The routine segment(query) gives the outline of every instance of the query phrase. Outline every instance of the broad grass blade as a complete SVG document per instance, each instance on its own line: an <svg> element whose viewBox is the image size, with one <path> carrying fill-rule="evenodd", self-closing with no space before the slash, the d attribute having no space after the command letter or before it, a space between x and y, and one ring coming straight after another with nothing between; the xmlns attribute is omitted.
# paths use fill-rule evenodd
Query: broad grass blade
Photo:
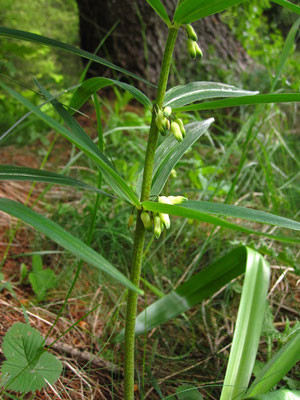
<svg viewBox="0 0 300 400"><path fill-rule="evenodd" d="M259 253L252 249L247 248L247 260L245 276L234 335L227 368L220 400L241 400L248 386L256 357L264 316L268 289L270 277L270 266L266 261Z"/></svg>
<svg viewBox="0 0 300 400"><path fill-rule="evenodd" d="M186 137L183 142L179 143L174 137L173 135L169 135L161 144L157 149L155 154L153 174L151 193L151 195L159 195L163 188L172 170L186 152L208 129L215 119L211 118L204 121L187 124L185 127L186 131Z"/></svg>
<svg viewBox="0 0 300 400"><path fill-rule="evenodd" d="M164 101L164 106L169 106L173 108L181 107L194 102L199 101L210 98L223 97L238 97L258 94L259 92L248 91L238 88L234 86L216 82L204 82L193 82L183 85L176 86L168 90L165 96Z"/></svg>
<svg viewBox="0 0 300 400"><path fill-rule="evenodd" d="M211 1L203 0L184 0L177 8L174 15L174 22L180 25L184 24L188 24L194 22L199 19L214 14L218 13L238 4L246 0L209 0Z"/></svg>
<svg viewBox="0 0 300 400"><path fill-rule="evenodd" d="M205 299L210 297L233 279L240 275L245 271L248 254L248 248L244 246L240 246L201 271L186 282L181 285L176 289L146 308L137 318L135 332L139 335L156 327L183 313L201 302ZM118 343L124 339L124 330L115 339Z"/></svg>
<svg viewBox="0 0 300 400"><path fill-rule="evenodd" d="M143 291L139 289L127 278L106 260L106 259L89 247L83 242L66 231L56 223L39 214L27 207L10 199L0 198L0 210L19 219L32 226L37 230L42 233L61 246L88 264L93 266L99 270L106 273L130 289L138 293L143 294Z"/></svg>
<svg viewBox="0 0 300 400"><path fill-rule="evenodd" d="M73 187L77 189L83 189L93 191L108 197L114 197L109 194L93 186L91 186L73 178L47 171L43 170L36 169L11 165L0 165L0 180L32 181L39 182L46 182L56 184L69 186Z"/></svg>
<svg viewBox="0 0 300 400"><path fill-rule="evenodd" d="M4 27L0 27L0 36L7 37L19 40L23 40L57 48L64 51L71 53L98 63L107 66L108 68L116 70L124 74L133 78L142 81L148 85L155 86L143 78L142 78L122 68L117 66L110 62L96 55L80 49L68 44L46 37L32 33L20 30L13 29Z"/></svg>
<svg viewBox="0 0 300 400"><path fill-rule="evenodd" d="M246 397L245 400L299 400L300 398L300 392L299 390L295 390L281 389L283 390L274 391L261 395L260 395L253 397Z"/></svg>
<svg viewBox="0 0 300 400"><path fill-rule="evenodd" d="M292 337L266 364L259 372L246 394L246 397L252 398L258 396L267 392L273 388L289 371L300 359L300 330L296 330L298 331L292 333Z"/></svg>
<svg viewBox="0 0 300 400"><path fill-rule="evenodd" d="M299 15L300 15L300 7L297 5L289 1L285 0L270 0L273 2L288 9L293 12Z"/></svg>
<svg viewBox="0 0 300 400"><path fill-rule="evenodd" d="M92 160L94 161L101 170L108 182L116 192L117 194L128 201L132 204L139 206L139 201L131 189L124 180L117 172L109 161L71 115L57 100L51 100L51 102L59 112L70 129L69 130L35 106L28 100L0 81L0 86L29 109L42 120L58 132L82 151Z"/></svg>
<svg viewBox="0 0 300 400"><path fill-rule="evenodd" d="M300 101L300 94L296 93L282 93L280 94L263 94L259 95L247 96L240 97L214 101L199 103L189 105L180 107L175 107L172 111L190 111L209 110L236 106L247 105L251 105L273 103L298 102Z"/></svg>
<svg viewBox="0 0 300 400"><path fill-rule="evenodd" d="M165 23L169 26L171 25L171 23L168 15L163 5L160 0L146 0L155 11Z"/></svg>
<svg viewBox="0 0 300 400"><path fill-rule="evenodd" d="M77 110L85 103L90 96L99 90L103 88L108 86L115 85L120 87L133 95L134 98L146 107L151 108L152 104L151 100L142 92L131 85L112 79L100 77L95 78L91 78L83 82L75 92L71 100L70 104L70 108Z"/></svg>
<svg viewBox="0 0 300 400"><path fill-rule="evenodd" d="M148 201L146 201L141 203L144 210L162 213L166 213L170 215L174 215L197 220L237 231L265 236L280 241L292 243L300 243L300 239L296 238L269 234L259 231L254 230L235 224L214 216L210 215L210 213L227 216L237 217L237 214L242 218L261 222L295 230L299 230L300 226L299 222L285 218L262 212L241 207L218 204L214 205L212 203L197 201L190 201L186 202L181 205L171 205Z"/></svg>

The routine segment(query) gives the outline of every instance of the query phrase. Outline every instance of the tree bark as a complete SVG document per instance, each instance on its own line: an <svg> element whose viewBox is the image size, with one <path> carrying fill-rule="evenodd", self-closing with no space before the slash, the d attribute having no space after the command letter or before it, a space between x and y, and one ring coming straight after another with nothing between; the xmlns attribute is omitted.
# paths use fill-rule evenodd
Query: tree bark
<svg viewBox="0 0 300 400"><path fill-rule="evenodd" d="M104 45L97 54L108 59L114 63L134 73L147 79L153 83L157 83L164 46L167 35L167 28L145 0L100 0L96 2L92 0L77 0L80 19L80 33L81 47L86 50L94 52L100 41L118 20L118 26L106 41ZM191 80L203 80L208 71L212 76L219 67L220 59L224 68L229 67L234 63L239 70L244 69L250 60L247 54L240 44L231 33L229 29L220 19L217 14L203 19L193 24L199 38L199 44L204 54L203 59L199 62L190 59L186 50L186 36L183 30L180 32L175 51L175 62L172 69L171 82L172 84L172 75L177 85L181 78L182 83ZM121 78L119 74L111 71L99 64L93 63L89 71L89 76L104 76ZM171 18L178 0L165 0L164 4ZM151 94L151 88L144 86L141 82L137 83L139 88Z"/></svg>

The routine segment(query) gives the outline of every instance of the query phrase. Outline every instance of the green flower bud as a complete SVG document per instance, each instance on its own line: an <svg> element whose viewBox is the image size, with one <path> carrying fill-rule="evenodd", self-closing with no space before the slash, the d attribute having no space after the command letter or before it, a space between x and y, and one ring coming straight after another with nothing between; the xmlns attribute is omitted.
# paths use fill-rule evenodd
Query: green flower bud
<svg viewBox="0 0 300 400"><path fill-rule="evenodd" d="M183 196L168 196L169 201L170 200L173 205L180 204L188 200L189 199Z"/></svg>
<svg viewBox="0 0 300 400"><path fill-rule="evenodd" d="M178 142L182 142L183 140L183 136L180 127L178 123L174 121L172 121L171 124L171 131Z"/></svg>
<svg viewBox="0 0 300 400"><path fill-rule="evenodd" d="M195 46L194 48L195 41L191 39L188 39L187 42L187 48L188 52L192 59L195 59L197 55L196 50Z"/></svg>
<svg viewBox="0 0 300 400"><path fill-rule="evenodd" d="M160 213L159 212L159 216L161 223L166 227L164 228L169 229L170 227L170 219L168 214Z"/></svg>
<svg viewBox="0 0 300 400"><path fill-rule="evenodd" d="M154 217L154 235L157 240L160 236L162 231L161 221L159 216L158 215Z"/></svg>
<svg viewBox="0 0 300 400"><path fill-rule="evenodd" d="M196 56L201 58L202 56L203 58L203 54L201 49L198 44L199 43L194 42L194 47L196 52Z"/></svg>
<svg viewBox="0 0 300 400"><path fill-rule="evenodd" d="M150 216L147 212L143 211L141 214L141 219L145 228L147 231L151 231L152 229L152 221Z"/></svg>
<svg viewBox="0 0 300 400"><path fill-rule="evenodd" d="M172 108L168 106L166 107L165 107L163 111L163 115L168 118L172 113Z"/></svg>
<svg viewBox="0 0 300 400"><path fill-rule="evenodd" d="M177 177L177 173L175 169L172 169L170 174L172 178L176 178Z"/></svg>
<svg viewBox="0 0 300 400"><path fill-rule="evenodd" d="M168 197L164 196L159 196L158 198L158 202L160 203L172 205L172 203Z"/></svg>
<svg viewBox="0 0 300 400"><path fill-rule="evenodd" d="M184 126L184 125L181 119L177 118L176 117L175 122L177 122L180 127L180 128L183 138L185 138L186 134L186 132Z"/></svg>
<svg viewBox="0 0 300 400"><path fill-rule="evenodd" d="M189 24L185 26L186 30L187 33L188 37L189 38L193 40L193 41L197 41L198 39L197 35L195 31L191 25Z"/></svg>

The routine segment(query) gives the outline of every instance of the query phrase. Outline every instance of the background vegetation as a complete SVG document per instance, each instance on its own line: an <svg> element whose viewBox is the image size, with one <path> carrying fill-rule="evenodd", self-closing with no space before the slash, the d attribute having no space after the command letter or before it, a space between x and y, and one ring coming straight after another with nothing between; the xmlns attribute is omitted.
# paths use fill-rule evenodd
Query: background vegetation
<svg viewBox="0 0 300 400"><path fill-rule="evenodd" d="M300 188L299 160L300 148L299 131L300 121L299 104L246 107L221 111L182 114L184 122L213 116L216 120L209 132L180 161L167 185L166 194L184 195L191 199L225 202L267 211L299 220ZM161 291L167 293L188 277L241 243L255 248L268 257L272 267L272 282L259 356L256 368L284 343L291 330L298 326L297 318L299 295L299 248L265 239L219 229L207 225L173 218L171 227L157 247L149 232L143 277ZM138 338L138 358L144 359L137 384L137 398L159 399L174 393L174 388L182 383L201 384L201 393L208 399L218 398L220 384L223 378L242 281L238 279L230 284L218 295L182 316L154 330L148 338ZM65 360L66 371L56 388L61 398L122 398L122 378L118 373L119 347L108 340L121 330L125 307L125 295L116 284L104 285L102 275L84 267L71 299L53 333L55 337L99 304L101 305L65 336L65 342L114 364L109 367L67 352L66 347L56 350L68 355ZM44 320L53 323L77 266L77 260L29 228L11 223L9 231L3 222L0 254L4 256L10 238L16 233L10 252L3 266L4 273L0 307L9 302L8 325L23 316L14 310L25 308L36 325L45 333L48 328ZM216 59L214 67L203 80L221 81L251 90L269 91L289 29L295 20L283 9L272 4L273 14L268 0L245 3L224 13L222 17L254 61L251 67L237 75L234 69L222 68L222 61ZM0 38L0 78L37 105L44 100L33 83L34 76L52 93L58 93L78 83L83 67L79 59L51 48ZM96 186L98 178L91 163L79 155L71 145L59 138L34 116L30 116L0 142L1 162L38 167L44 163L49 170L64 172ZM105 140L105 152L129 184L134 184L142 163L150 114L135 103L129 95L115 89L98 96L104 111L101 116ZM25 0L0 0L0 25L25 30L78 45L78 14L75 0ZM103 198L97 214L92 246L127 275L130 265L133 239L132 210L117 199ZM53 219L74 235L86 241L92 219L95 197L94 193L65 190L38 184L32 200ZM275 90L298 91L300 82L300 52L296 42ZM0 91L0 136L28 111L20 104ZM51 269L55 274L42 297L37 288L35 277L27 275L26 268L34 274L32 254L41 252L43 266ZM76 117L94 139L97 135L95 112L91 101ZM31 186L5 186L5 182L0 185L0 193L8 193L19 201L25 199ZM281 383L281 387L299 389L299 372L295 368ZM141 308L157 299L156 294L147 289L146 304L140 304ZM67 92L61 101L67 103L71 95ZM35 398L47 398L42 390ZM105 182L101 189L111 191Z"/></svg>

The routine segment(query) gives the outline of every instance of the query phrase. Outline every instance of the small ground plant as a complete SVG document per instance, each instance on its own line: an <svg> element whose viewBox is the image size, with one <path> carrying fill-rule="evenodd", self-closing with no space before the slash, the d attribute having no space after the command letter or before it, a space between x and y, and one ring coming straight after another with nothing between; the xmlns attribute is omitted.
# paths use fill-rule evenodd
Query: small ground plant
<svg viewBox="0 0 300 400"><path fill-rule="evenodd" d="M300 332L295 329L290 339L275 356L268 361L249 387L263 322L270 276L269 263L256 250L243 246L238 247L184 282L173 291L148 307L137 317L138 296L144 294L139 286L140 282L146 231L153 232L154 237L159 241L163 232L170 228L171 216L187 218L251 235L260 235L286 243L300 243L298 238L263 231L233 222L227 218L235 218L292 230L300 230L300 223L290 219L261 211L227 204L187 199L183 196L163 194L164 187L175 166L191 146L208 130L215 119L211 118L183 125L179 112L188 111L213 110L232 106L300 101L300 93L273 93L277 81L295 37L300 20L296 21L292 28L274 80L270 94L260 94L217 82L193 82L167 89L168 79L178 32L186 35L188 55L196 60L202 57L202 52L197 43L197 35L190 23L238 4L244 0L180 0L171 20L160 0L147 0L161 19L168 27L168 34L157 87L157 95L153 101L134 86L117 80L99 77L82 81L77 87L68 109L54 96L36 80L38 89L63 120L63 125L2 82L0 86L42 120L68 140L90 159L99 170L98 188L67 176L42 170L8 165L0 165L0 178L7 180L24 180L56 183L97 193L93 217L86 243L73 236L57 224L26 206L9 199L0 198L0 210L18 218L36 229L82 260L65 300L66 305L84 262L106 273L128 288L125 330L117 335L115 342L124 342L124 400L134 399L135 337L183 313L203 300L209 298L225 285L243 273L245 277L235 331L223 387L220 396L221 400L242 399L279 399L296 398L297 394L290 391L269 392L299 359L300 345ZM103 88L112 85L128 92L152 113L143 169L136 179L136 187L132 188L123 178L105 153L99 102L96 92ZM116 196L134 209L135 228L130 280L108 261L90 247L95 225L95 217L102 196ZM0 36L52 46L78 55L107 66L134 79L145 80L97 56L58 41L27 32L6 28L0 28ZM4 368L5 378L1 384L7 389L14 388L21 391L34 391L42 385L27 387L23 390L12 385L35 368L46 356L40 337L37 347L22 370L15 371L9 367L9 354ZM98 144L91 140L72 114L92 96L95 106L97 119ZM202 397L195 387L185 386L176 391L177 399ZM19 339L23 333L31 336L31 332L19 324L14 330L8 331L7 344L16 330ZM300 15L300 7L285 0L273 0L277 3ZM101 188L102 178L110 185L114 194L104 192ZM38 379L46 384L50 379L39 371ZM39 268L32 272L36 275L46 272ZM165 138L158 147L159 134ZM36 276L32 275L31 282L36 286ZM223 98L220 100L206 101L213 98ZM51 374L52 383L56 374Z"/></svg>

